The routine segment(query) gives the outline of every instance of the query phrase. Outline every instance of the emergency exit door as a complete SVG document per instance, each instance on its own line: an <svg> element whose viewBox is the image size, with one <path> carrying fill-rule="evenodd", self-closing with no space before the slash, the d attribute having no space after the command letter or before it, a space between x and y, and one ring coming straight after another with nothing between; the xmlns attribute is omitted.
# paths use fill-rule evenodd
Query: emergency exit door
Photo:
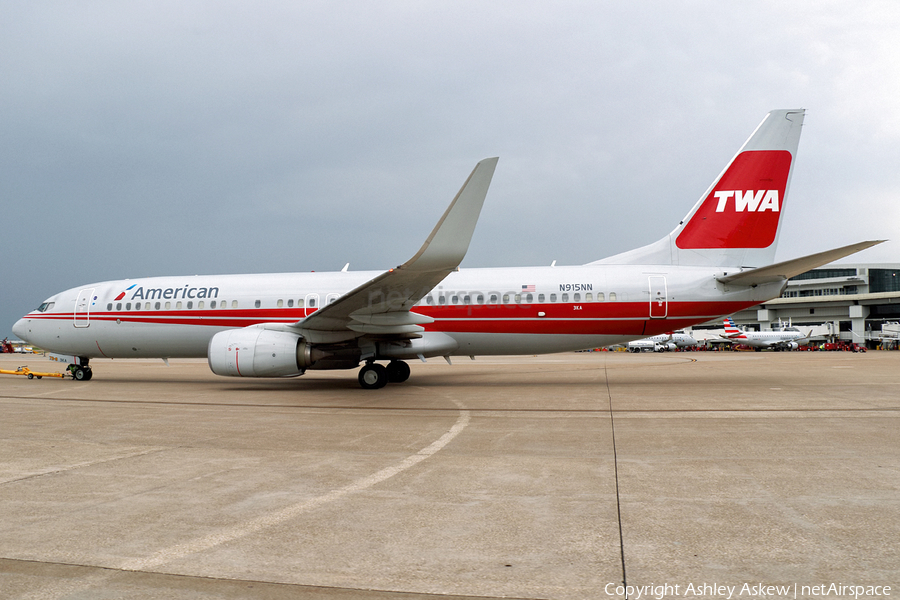
<svg viewBox="0 0 900 600"><path fill-rule="evenodd" d="M649 285L650 299L649 314L650 318L665 318L667 315L667 288L665 276L649 276Z"/></svg>

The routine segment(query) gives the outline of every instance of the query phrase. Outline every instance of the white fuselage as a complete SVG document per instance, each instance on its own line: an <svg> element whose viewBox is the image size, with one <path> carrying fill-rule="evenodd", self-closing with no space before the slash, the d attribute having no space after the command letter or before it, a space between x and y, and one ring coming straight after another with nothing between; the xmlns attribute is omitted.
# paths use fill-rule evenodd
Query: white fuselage
<svg viewBox="0 0 900 600"><path fill-rule="evenodd" d="M794 327L779 331L764 331L760 332L752 331L743 331L737 334L729 334L728 338L732 343L741 344L756 348L766 348L783 346L788 348L792 342L795 343L808 337Z"/></svg>
<svg viewBox="0 0 900 600"><path fill-rule="evenodd" d="M648 350L659 351L672 350L697 345L697 341L689 335L682 332L674 332L670 334L661 334L628 342L627 347L629 350L636 351Z"/></svg>
<svg viewBox="0 0 900 600"><path fill-rule="evenodd" d="M592 264L582 266L463 269L451 274L419 301L412 311L435 319L424 328L426 332L442 332L456 340L455 355L533 354L600 347L663 333L732 313L779 295L782 283L730 289L714 279L723 268ZM130 358L206 357L211 336L221 331L261 324L294 324L345 293L377 276L378 272L336 272L163 277L113 281L85 285L59 293L17 322L13 332L32 344L55 353L87 357Z"/></svg>

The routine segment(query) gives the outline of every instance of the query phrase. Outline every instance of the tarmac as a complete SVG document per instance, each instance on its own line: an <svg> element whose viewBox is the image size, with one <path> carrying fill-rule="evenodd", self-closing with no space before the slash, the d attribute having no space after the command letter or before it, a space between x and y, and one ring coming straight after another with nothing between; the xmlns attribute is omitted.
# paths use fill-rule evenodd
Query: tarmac
<svg viewBox="0 0 900 600"><path fill-rule="evenodd" d="M691 352L644 354L602 352L415 362L409 382L369 391L358 388L355 371L313 372L296 379L230 379L212 375L204 361L94 361L91 382L0 375L0 599L271 599L406 600L460 598L607 599L628 598L802 598L900 595L900 351L862 353ZM28 365L33 371L63 370L41 356L0 355L0 369Z"/></svg>

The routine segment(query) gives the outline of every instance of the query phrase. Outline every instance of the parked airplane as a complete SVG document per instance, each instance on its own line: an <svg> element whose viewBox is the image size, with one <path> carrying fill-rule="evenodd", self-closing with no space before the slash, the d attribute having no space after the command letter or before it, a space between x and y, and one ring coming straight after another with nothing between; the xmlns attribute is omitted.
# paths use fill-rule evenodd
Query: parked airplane
<svg viewBox="0 0 900 600"><path fill-rule="evenodd" d="M682 331L662 334L629 342L627 344L627 350L631 352L641 352L647 350L658 352L674 350L685 347L693 346L697 345L697 340Z"/></svg>
<svg viewBox="0 0 900 600"><path fill-rule="evenodd" d="M309 369L350 369L364 363L357 378L364 388L377 388L409 378L408 358L549 353L606 346L651 336L721 317L779 296L790 277L879 243L868 241L772 265L804 115L804 110L776 110L769 114L675 229L653 244L580 266L556 267L458 269L467 249L498 159L480 161L420 249L408 262L384 272L309 273L147 278L87 284L52 296L14 325L14 334L68 362L74 379L91 379L90 359L100 357L207 357L213 373L249 377L299 376Z"/></svg>
<svg viewBox="0 0 900 600"><path fill-rule="evenodd" d="M797 328L790 326L777 331L744 331L738 328L731 317L724 318L725 332L724 338L733 343L742 344L752 347L758 351L767 348L771 348L775 350L795 350L799 348L800 342L809 338L812 332L811 328L805 335Z"/></svg>

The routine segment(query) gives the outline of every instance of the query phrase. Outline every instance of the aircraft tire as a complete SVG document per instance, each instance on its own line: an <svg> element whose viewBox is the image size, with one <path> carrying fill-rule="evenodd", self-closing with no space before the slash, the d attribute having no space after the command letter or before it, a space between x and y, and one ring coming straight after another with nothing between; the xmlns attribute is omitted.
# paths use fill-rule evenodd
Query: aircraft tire
<svg viewBox="0 0 900 600"><path fill-rule="evenodd" d="M358 379L360 386L366 389L378 389L384 387L388 382L388 377L387 370L383 365L375 363L370 363L360 369Z"/></svg>
<svg viewBox="0 0 900 600"><path fill-rule="evenodd" d="M81 381L85 379L86 373L85 375L85 370L79 367L76 367L73 371L73 379L76 380Z"/></svg>
<svg viewBox="0 0 900 600"><path fill-rule="evenodd" d="M405 361L392 361L386 366L388 381L391 383L401 383L407 381L410 376L410 367Z"/></svg>

